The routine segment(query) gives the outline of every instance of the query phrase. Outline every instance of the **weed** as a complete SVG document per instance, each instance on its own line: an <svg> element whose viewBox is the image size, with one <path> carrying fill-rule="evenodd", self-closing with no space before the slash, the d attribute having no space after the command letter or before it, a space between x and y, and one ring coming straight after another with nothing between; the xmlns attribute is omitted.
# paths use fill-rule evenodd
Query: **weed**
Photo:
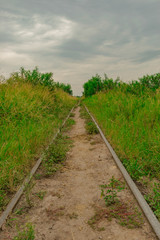
<svg viewBox="0 0 160 240"><path fill-rule="evenodd" d="M125 159L124 158L123 163L127 170L130 174L130 175L134 180L138 180L139 179L143 176L144 176L144 170L143 170L141 165L138 164L137 160L133 161L129 161Z"/></svg>
<svg viewBox="0 0 160 240"><path fill-rule="evenodd" d="M92 120L90 116L84 107L85 106L82 106L80 112L80 116L85 119L85 127L88 134L98 134L99 132L99 131L96 126L94 122Z"/></svg>
<svg viewBox="0 0 160 240"><path fill-rule="evenodd" d="M154 211L154 212L158 219L160 219L160 183L154 183L154 185L151 193L146 195L145 196L146 201L147 201Z"/></svg>
<svg viewBox="0 0 160 240"><path fill-rule="evenodd" d="M97 209L96 208L96 212L95 215L91 217L88 221L88 223L92 229L97 230L99 230L98 224L102 221L103 217L103 215L101 211Z"/></svg>
<svg viewBox="0 0 160 240"><path fill-rule="evenodd" d="M103 185L99 186L101 187L101 196L104 197L105 202L107 207L108 206L109 206L119 201L117 194L119 192L125 188L125 183L123 183L120 181L115 179L113 175L111 179L110 178L110 183L108 184Z"/></svg>
<svg viewBox="0 0 160 240"><path fill-rule="evenodd" d="M31 180L29 183L25 184L24 192L26 200L26 204L27 203L29 208L33 207L32 206L31 199L31 191L35 185L35 182L34 184Z"/></svg>
<svg viewBox="0 0 160 240"><path fill-rule="evenodd" d="M99 132L99 131L96 126L94 122L90 121L92 122L87 122L86 125L86 129L89 134L98 134Z"/></svg>
<svg viewBox="0 0 160 240"><path fill-rule="evenodd" d="M137 208L135 208L132 206L128 206L127 204L119 202L117 202L113 205L111 205L106 208L98 207L95 206L95 212L94 216L89 219L88 224L94 229L100 231L104 228L100 228L98 224L106 219L109 221L111 221L114 217L117 221L117 223L128 228L134 228L141 227L143 223L143 219L142 215Z"/></svg>
<svg viewBox="0 0 160 240"><path fill-rule="evenodd" d="M13 212L17 215L22 215L23 213L24 208L23 207L19 209L17 209Z"/></svg>
<svg viewBox="0 0 160 240"><path fill-rule="evenodd" d="M6 224L8 226L12 227L12 224L18 219L16 218L11 217L13 218L8 218Z"/></svg>
<svg viewBox="0 0 160 240"><path fill-rule="evenodd" d="M84 105L81 104L80 113L80 117L86 120L90 120L91 119L89 115L84 106Z"/></svg>
<svg viewBox="0 0 160 240"><path fill-rule="evenodd" d="M127 204L119 202L112 206L110 206L110 211L107 216L110 221L112 218L116 218L118 223L123 226L126 226L128 228L135 228L140 227L143 223L143 218L141 213L138 209L133 207L134 206L128 206Z"/></svg>
<svg viewBox="0 0 160 240"><path fill-rule="evenodd" d="M59 134L52 144L50 145L48 149L45 153L43 160L43 164L45 171L45 175L48 176L52 175L54 173L62 167L64 160L65 162L67 151L68 151L71 144L71 143L70 139L66 136Z"/></svg>
<svg viewBox="0 0 160 240"><path fill-rule="evenodd" d="M34 175L34 177L36 180L40 180L42 176L40 173L38 173Z"/></svg>
<svg viewBox="0 0 160 240"><path fill-rule="evenodd" d="M75 120L71 118L68 118L64 126L63 125L63 129L61 129L61 131L65 132L70 130L73 125L75 124Z"/></svg>
<svg viewBox="0 0 160 240"><path fill-rule="evenodd" d="M43 200L44 197L46 193L46 191L38 191L40 192L36 193L36 196L42 200Z"/></svg>
<svg viewBox="0 0 160 240"><path fill-rule="evenodd" d="M18 232L17 236L14 237L13 240L33 240L35 239L34 226L33 228L32 224L28 223L23 230Z"/></svg>
<svg viewBox="0 0 160 240"><path fill-rule="evenodd" d="M94 206L95 210L95 215L89 219L88 224L94 229L100 230L98 226L98 225L102 220L107 219L110 221L114 218L118 220L116 221L121 225L131 228L139 227L142 225L143 221L142 214L137 210L139 209L135 208L131 205L129 206L128 204L121 202L118 198L117 193L125 188L125 183L124 183L119 180L116 180L112 175L112 177L109 184L101 185L101 196L103 196L106 204L107 208L98 207Z"/></svg>

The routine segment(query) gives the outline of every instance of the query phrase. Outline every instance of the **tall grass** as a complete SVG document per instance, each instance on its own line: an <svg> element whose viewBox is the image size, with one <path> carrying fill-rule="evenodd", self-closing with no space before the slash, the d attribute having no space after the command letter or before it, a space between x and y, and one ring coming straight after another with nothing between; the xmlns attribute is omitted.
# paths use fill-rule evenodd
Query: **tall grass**
<svg viewBox="0 0 160 240"><path fill-rule="evenodd" d="M143 176L148 176L155 177L160 180L160 91L158 90L153 96L149 96L148 94L140 96L124 92L121 88L116 88L116 89L109 91L106 93L99 93L95 95L84 100L89 109L94 115L102 128L105 134L118 154L132 177L137 180Z"/></svg>
<svg viewBox="0 0 160 240"><path fill-rule="evenodd" d="M29 82L19 81L10 81L7 84L0 84L0 207L4 206L5 194L13 192L16 190L18 185L29 171L46 146L50 141L53 135L67 115L69 111L75 103L76 100L60 89L52 91L48 88L39 84L35 85Z"/></svg>

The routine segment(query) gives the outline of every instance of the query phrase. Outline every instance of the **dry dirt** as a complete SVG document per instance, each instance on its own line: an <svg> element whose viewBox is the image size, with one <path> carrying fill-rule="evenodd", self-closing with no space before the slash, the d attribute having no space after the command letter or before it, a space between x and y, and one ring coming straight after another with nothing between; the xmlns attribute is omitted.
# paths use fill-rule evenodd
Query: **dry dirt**
<svg viewBox="0 0 160 240"><path fill-rule="evenodd" d="M43 200L34 200L34 206L24 214L17 216L15 221L22 225L28 222L32 223L35 227L36 240L96 240L101 239L105 240L109 239L116 240L122 240L126 239L133 240L146 240L157 239L154 234L150 226L144 217L144 222L142 227L132 229L119 225L115 218L110 221L106 218L103 218L98 225L104 231L98 231L98 229L94 229L88 224L88 220L95 215L95 206L105 208L104 200L100 197L101 193L99 185L107 183L111 178L113 176L124 181L120 171L118 170L110 153L99 134L91 136L86 134L84 120L79 117L79 107L75 111L75 118L76 123L69 132L68 134L73 140L73 147L69 152L65 166L51 178L44 178L36 181L36 185L33 190L35 192L38 190L46 191L46 194ZM12 239L16 232L13 216L10 219L10 224L3 227L3 230L0 234L0 240L7 240ZM120 193L120 199L126 203L130 203L130 205L138 207L136 202L128 187ZM17 207L18 210L23 204L23 197Z"/></svg>

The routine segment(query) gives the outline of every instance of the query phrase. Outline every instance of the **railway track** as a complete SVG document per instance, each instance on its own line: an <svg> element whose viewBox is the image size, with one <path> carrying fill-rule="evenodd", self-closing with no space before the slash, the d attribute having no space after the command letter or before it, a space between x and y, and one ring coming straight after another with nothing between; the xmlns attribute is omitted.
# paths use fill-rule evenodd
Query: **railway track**
<svg viewBox="0 0 160 240"><path fill-rule="evenodd" d="M122 178L121 173L125 179L135 198L156 235L160 240L160 224L150 208L118 158L116 154L106 139L94 118L86 107L86 110L90 115L99 130L101 136L96 136L90 140L86 140L88 137L85 132L84 125L84 120L81 120L77 109L76 112L76 125L71 131L69 135L73 140L75 145L69 154L68 162L64 172L57 174L54 179L44 181L49 192L43 206L33 208L28 217L29 219L38 224L36 228L43 228L41 233L39 232L36 239L93 239L125 239L127 235L129 239L156 239L149 226L146 220L144 220L145 224L142 231L138 229L134 230L124 230L124 228L118 228L117 223L108 224L107 229L100 233L96 232L87 225L87 217L89 219L93 212L93 203L100 204L102 200L99 199L99 188L100 183L104 183L106 178L108 179L114 174L121 178ZM0 218L0 227L4 226L6 220L18 202L23 192L26 181L29 181L40 165L42 158L40 158L32 170L30 175L10 203ZM57 210L59 215L62 214L62 218L51 219L56 223L48 230L47 226L50 225L47 218L46 225L41 219L40 212L44 217L46 217L45 213L53 215L55 210L63 207L58 204L64 205L65 213L61 213L61 210ZM113 158L121 172L119 173L113 162ZM135 200L133 200L131 196L127 197L128 201L133 201L136 206ZM64 229L64 233L59 235L60 228ZM56 209L52 209L51 204L54 202ZM114 231L114 227L118 229L118 236ZM94 194L93 190L97 190L98 194ZM59 191L63 193L62 196L58 195ZM110 152L110 153L106 150L105 143ZM5 227L2 232L9 230ZM109 169L112 169L112 173L108 173ZM129 190L126 190L127 194L129 194ZM106 236L107 230L108 228L108 236ZM105 223L103 218L102 225ZM125 195L121 197L126 199ZM107 158L108 164L106 161L106 154ZM46 215L50 219L50 215ZM109 232L111 228L113 232ZM52 233L47 233L49 230ZM80 188L78 192L77 188ZM63 201L63 195L65 199ZM43 237L43 232L45 237ZM101 140L101 137L104 141Z"/></svg>

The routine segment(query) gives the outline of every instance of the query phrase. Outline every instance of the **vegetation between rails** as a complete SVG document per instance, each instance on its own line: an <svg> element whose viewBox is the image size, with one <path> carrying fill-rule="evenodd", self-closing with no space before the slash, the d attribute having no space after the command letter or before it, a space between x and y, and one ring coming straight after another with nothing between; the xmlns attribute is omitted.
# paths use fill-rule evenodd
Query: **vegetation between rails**
<svg viewBox="0 0 160 240"><path fill-rule="evenodd" d="M33 228L32 224L28 223L24 229L18 232L18 235L13 238L13 240L33 240L35 239L34 226Z"/></svg>
<svg viewBox="0 0 160 240"><path fill-rule="evenodd" d="M133 179L141 182L143 186L144 178L148 177L154 181L155 177L159 182L160 178L160 87L160 74L157 74L141 78L139 82L133 82L129 84L119 82L118 80L114 81L111 79L105 79L105 87L101 88L100 93L96 89L97 94L91 96L85 99L84 102L96 118L104 133L114 148ZM145 186L146 190L148 193L145 197L148 202L149 202L158 218L160 218L160 207L159 203L160 197L160 184L153 184L149 191L148 189L149 185ZM96 81L100 83L102 82L92 78L90 89L92 89L93 81L96 85ZM89 88L89 80L88 83L88 90Z"/></svg>
<svg viewBox="0 0 160 240"><path fill-rule="evenodd" d="M82 104L80 111L80 116L85 119L85 127L88 134L97 134L99 132L95 124L92 120L90 116L83 105Z"/></svg>
<svg viewBox="0 0 160 240"><path fill-rule="evenodd" d="M62 165L66 159L66 154L70 147L72 142L71 141L68 137L60 134L49 147L47 151L45 153L43 160L44 174L47 178L48 175L48 177L54 173L62 167Z"/></svg>
<svg viewBox="0 0 160 240"><path fill-rule="evenodd" d="M51 140L55 132L61 125L63 121L77 100L59 88L54 88L52 89L48 87L51 78L47 78L47 73L43 75L43 79L45 79L45 84L39 84L41 83L34 84L34 82L38 73L35 71L31 79L29 76L27 81L27 76L24 77L17 74L15 79L15 73L6 83L0 84L0 162L0 209L6 204L9 199L6 194L14 192L22 181L24 177L29 171L45 148Z"/></svg>
<svg viewBox="0 0 160 240"><path fill-rule="evenodd" d="M140 227L143 223L143 219L142 215L138 209L132 206L134 204L122 202L119 195L118 194L119 192L125 189L125 183L120 181L121 180L115 179L113 175L109 183L104 185L101 185L101 196L105 201L106 208L98 207L99 206L94 206L95 210L95 215L89 219L88 224L94 229L98 229L96 230L101 231L105 230L103 227L99 228L99 223L104 219L111 221L114 217L120 225L125 226L128 228L135 228Z"/></svg>

